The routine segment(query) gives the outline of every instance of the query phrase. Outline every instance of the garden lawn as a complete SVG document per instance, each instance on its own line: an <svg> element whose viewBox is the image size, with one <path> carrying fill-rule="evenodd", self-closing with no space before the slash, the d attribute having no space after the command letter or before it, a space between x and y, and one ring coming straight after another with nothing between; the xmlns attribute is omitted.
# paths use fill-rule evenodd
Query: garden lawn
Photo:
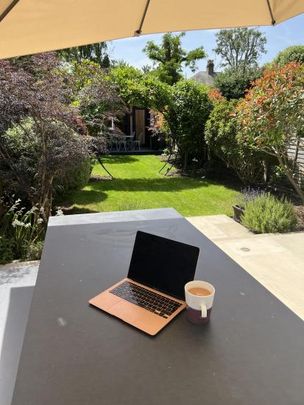
<svg viewBox="0 0 304 405"><path fill-rule="evenodd" d="M190 216L224 214L231 215L233 211L231 207L235 200L238 191L234 188L216 182L198 178L182 177L167 177L159 173L163 163L158 156L144 155L122 155L104 157L103 162L115 179L91 182L81 190L70 193L64 198L73 205L73 213L93 212L172 207L185 216ZM92 177L107 175L98 162L93 168Z"/></svg>

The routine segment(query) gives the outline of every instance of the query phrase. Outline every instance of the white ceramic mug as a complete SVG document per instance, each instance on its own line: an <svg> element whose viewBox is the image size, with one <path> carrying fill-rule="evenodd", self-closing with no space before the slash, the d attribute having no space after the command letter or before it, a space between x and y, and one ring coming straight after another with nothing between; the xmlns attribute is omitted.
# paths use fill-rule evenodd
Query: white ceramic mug
<svg viewBox="0 0 304 405"><path fill-rule="evenodd" d="M214 286L206 281L194 280L195 281L188 282L185 286L185 297L187 305L187 312L189 320L195 323L205 323L209 321L210 317L211 310L213 305L215 290ZM210 294L208 295L200 295L192 294L189 290L193 288L202 288L208 290Z"/></svg>

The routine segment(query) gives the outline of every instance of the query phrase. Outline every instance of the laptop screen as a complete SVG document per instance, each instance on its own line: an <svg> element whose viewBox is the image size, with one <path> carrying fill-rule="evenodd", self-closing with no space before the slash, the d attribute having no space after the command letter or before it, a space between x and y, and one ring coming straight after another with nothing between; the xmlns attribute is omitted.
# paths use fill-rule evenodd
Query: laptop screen
<svg viewBox="0 0 304 405"><path fill-rule="evenodd" d="M199 254L199 248L186 244L140 231L138 231L136 237L128 274L128 278L167 294L183 300L185 299L184 292L184 285L189 281L193 280Z"/></svg>

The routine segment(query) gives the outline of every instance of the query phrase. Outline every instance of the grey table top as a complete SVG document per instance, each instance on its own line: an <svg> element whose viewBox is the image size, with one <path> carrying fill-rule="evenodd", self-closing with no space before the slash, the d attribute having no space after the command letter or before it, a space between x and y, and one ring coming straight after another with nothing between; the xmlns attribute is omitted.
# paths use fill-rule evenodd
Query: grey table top
<svg viewBox="0 0 304 405"><path fill-rule="evenodd" d="M130 214L122 215L118 222L109 218L104 221L72 221L68 226L57 220L49 226L23 346L12 405L82 405L119 404L172 405L262 404L291 405L304 403L304 326L302 321L189 223L172 211L144 212L130 221ZM138 229L198 246L201 251L195 278L208 280L217 288L211 323L205 327L190 325L183 312L156 337L151 337L88 305L87 300L126 275L136 232Z"/></svg>

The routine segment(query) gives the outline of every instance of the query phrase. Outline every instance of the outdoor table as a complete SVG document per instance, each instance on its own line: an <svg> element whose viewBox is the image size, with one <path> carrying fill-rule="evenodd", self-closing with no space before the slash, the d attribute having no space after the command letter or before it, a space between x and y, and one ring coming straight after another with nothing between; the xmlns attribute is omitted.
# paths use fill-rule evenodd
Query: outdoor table
<svg viewBox="0 0 304 405"><path fill-rule="evenodd" d="M124 140L126 143L126 149L132 150L132 142L134 138L134 136L132 135L124 135Z"/></svg>
<svg viewBox="0 0 304 405"><path fill-rule="evenodd" d="M50 218L44 250L34 294L22 351L12 404L17 405L175 405L260 404L291 405L304 403L304 326L301 320L185 219L172 209L161 209L117 213L91 214ZM197 246L201 249L195 278L207 280L215 285L216 293L211 322L204 326L191 325L183 312L156 336L151 337L111 316L88 305L88 300L127 275L136 230L141 230Z"/></svg>

